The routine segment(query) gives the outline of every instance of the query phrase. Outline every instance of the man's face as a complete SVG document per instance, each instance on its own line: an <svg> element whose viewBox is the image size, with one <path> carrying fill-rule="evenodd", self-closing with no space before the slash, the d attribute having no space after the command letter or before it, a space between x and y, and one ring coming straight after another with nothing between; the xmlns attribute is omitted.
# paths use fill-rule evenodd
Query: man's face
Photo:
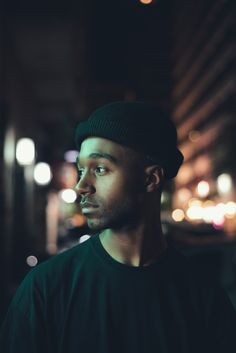
<svg viewBox="0 0 236 353"><path fill-rule="evenodd" d="M88 226L94 230L100 230L109 228L118 230L136 224L140 219L143 195L145 190L144 173L129 149L111 141L106 139L94 137L89 137L82 143L78 161L79 181L77 185L78 192L81 197L81 205L82 211L87 220Z"/></svg>

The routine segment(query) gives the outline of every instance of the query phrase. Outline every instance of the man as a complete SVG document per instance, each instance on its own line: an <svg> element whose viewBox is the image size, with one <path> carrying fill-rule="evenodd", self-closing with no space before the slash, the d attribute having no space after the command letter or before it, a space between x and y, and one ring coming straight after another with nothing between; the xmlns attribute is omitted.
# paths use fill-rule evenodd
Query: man
<svg viewBox="0 0 236 353"><path fill-rule="evenodd" d="M28 274L18 290L9 310L2 329L1 352L8 353L24 352L57 353L193 353L205 352L232 353L236 351L235 337L236 325L235 313L230 302L222 289L207 279L207 281L190 266L188 260L168 245L161 229L160 212L160 197L164 180L174 178L184 158L177 148L177 136L175 127L166 115L154 105L140 102L114 102L95 111L88 120L79 124L76 133L76 142L80 152L78 160L79 181L77 187L81 200L82 213L86 216L88 225L95 234L88 240L38 266Z"/></svg>

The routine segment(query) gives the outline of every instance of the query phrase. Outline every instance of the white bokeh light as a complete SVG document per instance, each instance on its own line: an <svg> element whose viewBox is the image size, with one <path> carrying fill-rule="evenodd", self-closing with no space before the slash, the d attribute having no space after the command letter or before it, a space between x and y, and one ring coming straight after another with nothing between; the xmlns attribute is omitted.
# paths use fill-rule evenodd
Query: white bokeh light
<svg viewBox="0 0 236 353"><path fill-rule="evenodd" d="M226 173L222 173L217 179L217 189L220 195L221 194L226 194L231 190L232 186L232 179L230 175Z"/></svg>
<svg viewBox="0 0 236 353"><path fill-rule="evenodd" d="M77 196L76 192L72 189L65 189L60 192L60 195L63 201L67 203L74 203L76 201L77 197Z"/></svg>
<svg viewBox="0 0 236 353"><path fill-rule="evenodd" d="M172 213L172 217L175 222L180 222L184 220L185 216L184 211L181 209L175 209Z"/></svg>
<svg viewBox="0 0 236 353"><path fill-rule="evenodd" d="M28 256L26 259L26 263L29 265L27 266L34 267L38 264L38 260L36 256L32 255Z"/></svg>
<svg viewBox="0 0 236 353"><path fill-rule="evenodd" d="M209 183L206 181L203 180L199 182L197 186L197 192L199 196L203 198L207 196L208 196L210 190Z"/></svg>
<svg viewBox="0 0 236 353"><path fill-rule="evenodd" d="M75 163L79 154L80 153L76 150L71 150L66 152L65 151L64 158L65 160L70 163Z"/></svg>
<svg viewBox="0 0 236 353"><path fill-rule="evenodd" d="M203 217L202 215L203 220L207 223L212 223L213 220L215 216L215 206L208 206L204 208L203 209Z"/></svg>
<svg viewBox="0 0 236 353"><path fill-rule="evenodd" d="M201 206L193 205L194 206L190 206L187 210L187 217L191 220L201 220L203 216L203 208Z"/></svg>
<svg viewBox="0 0 236 353"><path fill-rule="evenodd" d="M34 179L37 184L41 185L45 185L49 184L52 178L52 175L50 167L47 163L41 162L37 164L34 169Z"/></svg>
<svg viewBox="0 0 236 353"><path fill-rule="evenodd" d="M230 217L235 215L236 213L236 203L232 201L228 201L230 202L226 203L225 208L225 212L226 216L229 216Z"/></svg>
<svg viewBox="0 0 236 353"><path fill-rule="evenodd" d="M29 165L33 163L35 158L35 146L33 140L29 138L22 138L17 142L16 149L16 158L19 164L22 165Z"/></svg>

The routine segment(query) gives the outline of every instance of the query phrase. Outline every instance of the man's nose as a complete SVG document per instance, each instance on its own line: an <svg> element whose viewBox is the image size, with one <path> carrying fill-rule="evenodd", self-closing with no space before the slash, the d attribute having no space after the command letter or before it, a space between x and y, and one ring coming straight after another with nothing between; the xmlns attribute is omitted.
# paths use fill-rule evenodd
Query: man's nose
<svg viewBox="0 0 236 353"><path fill-rule="evenodd" d="M83 175L85 176L82 176L75 187L79 195L89 194L93 193L95 189L93 185L92 186L92 182L89 178L88 175Z"/></svg>

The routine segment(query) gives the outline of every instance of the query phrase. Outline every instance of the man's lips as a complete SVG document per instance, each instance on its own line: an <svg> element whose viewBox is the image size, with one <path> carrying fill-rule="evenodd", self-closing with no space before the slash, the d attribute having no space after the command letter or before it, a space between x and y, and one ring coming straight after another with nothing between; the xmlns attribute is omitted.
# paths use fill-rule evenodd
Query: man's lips
<svg viewBox="0 0 236 353"><path fill-rule="evenodd" d="M81 207L82 213L87 217L89 217L89 215L94 215L92 214L96 213L96 210L99 206L89 202L85 202L80 205Z"/></svg>
<svg viewBox="0 0 236 353"><path fill-rule="evenodd" d="M83 202L85 203L81 203L80 205L82 209L99 208L98 207L98 205L88 202Z"/></svg>

